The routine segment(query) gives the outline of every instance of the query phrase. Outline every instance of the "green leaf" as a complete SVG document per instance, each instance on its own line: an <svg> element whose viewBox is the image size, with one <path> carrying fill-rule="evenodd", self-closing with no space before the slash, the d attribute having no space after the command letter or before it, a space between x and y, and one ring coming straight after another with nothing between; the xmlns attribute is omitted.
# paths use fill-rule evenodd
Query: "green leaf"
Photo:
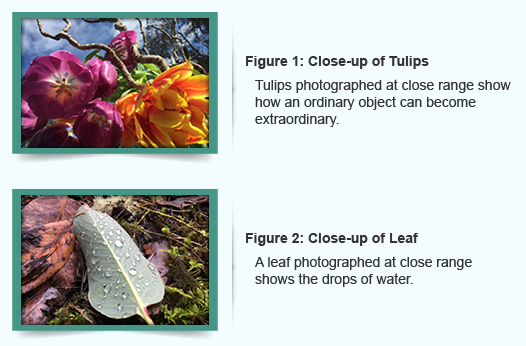
<svg viewBox="0 0 526 346"><path fill-rule="evenodd" d="M153 71L158 74L162 73L161 72L161 71L160 67L154 64L146 63L144 64L142 64L146 67L151 71Z"/></svg>
<svg viewBox="0 0 526 346"><path fill-rule="evenodd" d="M118 319L125 318L138 314L149 324L154 324L146 310L147 306L161 301L164 295L164 286L159 273L153 264L147 261L142 255L133 241L125 230L114 220L106 214L95 211L84 205L77 210L79 214L74 221L74 232L81 246L87 265L89 288L88 298L94 309L109 317Z"/></svg>
<svg viewBox="0 0 526 346"><path fill-rule="evenodd" d="M96 49L98 50L95 50L89 53L84 59L83 64L85 65L87 61L88 61L94 57L100 50L101 49Z"/></svg>

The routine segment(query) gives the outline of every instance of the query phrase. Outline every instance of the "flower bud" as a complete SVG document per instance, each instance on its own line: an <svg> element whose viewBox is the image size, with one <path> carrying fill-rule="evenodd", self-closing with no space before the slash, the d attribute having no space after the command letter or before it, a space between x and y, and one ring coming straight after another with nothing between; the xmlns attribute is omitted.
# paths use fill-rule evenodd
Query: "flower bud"
<svg viewBox="0 0 526 346"><path fill-rule="evenodd" d="M111 63L107 61L103 61L97 58L88 61L85 66L90 69L97 84L97 90L94 97L108 97L112 95L115 91L118 85L118 76L117 72L115 68Z"/></svg>
<svg viewBox="0 0 526 346"><path fill-rule="evenodd" d="M108 46L112 49L119 58L130 72L135 68L135 58L131 51L131 46L137 42L137 33L131 29L127 31L123 31L116 36L110 43ZM110 54L106 53L105 58L107 60L109 59L114 65L118 67L118 66L114 58L112 58Z"/></svg>

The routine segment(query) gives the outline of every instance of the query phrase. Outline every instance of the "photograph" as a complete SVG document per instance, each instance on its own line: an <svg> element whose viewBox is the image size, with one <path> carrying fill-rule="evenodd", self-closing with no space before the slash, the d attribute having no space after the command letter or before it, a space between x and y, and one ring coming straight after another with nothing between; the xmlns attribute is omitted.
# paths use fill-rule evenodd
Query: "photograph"
<svg viewBox="0 0 526 346"><path fill-rule="evenodd" d="M145 17L138 12L135 17L118 17L116 13L55 13L52 19L48 13L13 13L13 48L14 54L20 53L20 65L15 64L13 75L13 104L13 153L217 153L217 13L163 13L161 17Z"/></svg>
<svg viewBox="0 0 526 346"><path fill-rule="evenodd" d="M62 191L68 194L56 194L46 191L31 191L13 190L14 210L20 208L19 217L20 223L14 227L13 264L13 300L14 330L215 330L217 326L217 190L178 190L176 195L169 191L135 191L131 194L114 194L110 191ZM18 267L21 262L21 275Z"/></svg>

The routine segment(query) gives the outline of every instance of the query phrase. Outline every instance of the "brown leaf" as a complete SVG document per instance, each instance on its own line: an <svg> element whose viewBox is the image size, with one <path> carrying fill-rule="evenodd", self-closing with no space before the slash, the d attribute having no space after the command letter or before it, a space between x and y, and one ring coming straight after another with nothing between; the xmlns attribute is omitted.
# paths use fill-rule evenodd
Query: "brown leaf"
<svg viewBox="0 0 526 346"><path fill-rule="evenodd" d="M47 304L48 301L59 297L60 293L57 289L46 283L40 287L38 291L26 301L22 303L22 325L41 325L46 324L51 319L50 312L50 308Z"/></svg>
<svg viewBox="0 0 526 346"><path fill-rule="evenodd" d="M22 293L25 293L39 286L60 270L67 262L73 250L75 239L72 230L72 220L66 220L74 215L81 204L65 196L42 196L28 203L22 210L22 243L21 254L22 266L21 270L22 278Z"/></svg>
<svg viewBox="0 0 526 346"><path fill-rule="evenodd" d="M44 225L51 222L55 222L67 219L73 217L81 205L82 204L74 200L67 198L67 196L42 196L35 199L25 206L22 210L22 231Z"/></svg>
<svg viewBox="0 0 526 346"><path fill-rule="evenodd" d="M209 201L209 196L207 195L200 195L198 196L185 196L177 198L171 201L166 201L162 199L156 199L156 202L161 205L171 206L174 207L178 208L182 208L193 205L198 204L208 203Z"/></svg>
<svg viewBox="0 0 526 346"><path fill-rule="evenodd" d="M155 265L161 276L164 277L170 270L168 262L169 262L169 254L162 250L168 250L168 245L169 247L168 241L163 239L155 242L151 242L149 245L149 249L152 253L148 260Z"/></svg>
<svg viewBox="0 0 526 346"><path fill-rule="evenodd" d="M51 301L56 301L62 303L66 301L71 289L75 286L75 282L80 278L78 271L79 266L82 266L83 260L80 248L72 253L67 263L58 273L34 290L31 296L23 296L22 309L22 325L40 325L47 324L52 318L50 311Z"/></svg>
<svg viewBox="0 0 526 346"><path fill-rule="evenodd" d="M22 293L25 293L37 287L61 269L67 262L73 250L75 237L72 231L73 224L72 220L65 220L48 224L28 230L22 234Z"/></svg>

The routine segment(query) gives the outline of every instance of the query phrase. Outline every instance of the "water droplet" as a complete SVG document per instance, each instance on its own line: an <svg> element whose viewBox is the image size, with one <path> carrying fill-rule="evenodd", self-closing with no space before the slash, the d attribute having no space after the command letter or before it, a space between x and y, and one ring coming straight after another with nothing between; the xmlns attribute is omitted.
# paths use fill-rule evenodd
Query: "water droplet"
<svg viewBox="0 0 526 346"><path fill-rule="evenodd" d="M133 266L136 266L136 262L134 260L132 263Z"/></svg>
<svg viewBox="0 0 526 346"><path fill-rule="evenodd" d="M142 279L144 276L141 272L138 276L138 279Z"/></svg>
<svg viewBox="0 0 526 346"><path fill-rule="evenodd" d="M111 284L104 284L103 287L103 289L106 294L110 292L112 288Z"/></svg>
<svg viewBox="0 0 526 346"><path fill-rule="evenodd" d="M122 234L121 233L121 230L117 229L115 230L118 235Z"/></svg>
<svg viewBox="0 0 526 346"><path fill-rule="evenodd" d="M97 227L97 224L95 223L92 225L95 227Z"/></svg>
<svg viewBox="0 0 526 346"><path fill-rule="evenodd" d="M120 282L120 278L117 278L116 281L117 284L121 283Z"/></svg>
<svg viewBox="0 0 526 346"><path fill-rule="evenodd" d="M123 306L120 302L117 306L117 307L120 312L123 308Z"/></svg>
<svg viewBox="0 0 526 346"><path fill-rule="evenodd" d="M115 297L118 297L119 293L118 291L116 292L115 293Z"/></svg>
<svg viewBox="0 0 526 346"><path fill-rule="evenodd" d="M149 286L149 283L147 282L145 282L145 286Z"/></svg>
<svg viewBox="0 0 526 346"><path fill-rule="evenodd" d="M110 238L112 235L113 237L113 233L111 230L109 233Z"/></svg>
<svg viewBox="0 0 526 346"><path fill-rule="evenodd" d="M92 253L95 254L96 254L96 253L98 249L97 248L93 248Z"/></svg>
<svg viewBox="0 0 526 346"><path fill-rule="evenodd" d="M137 291L139 293L142 291L138 288Z"/></svg>
<svg viewBox="0 0 526 346"><path fill-rule="evenodd" d="M137 253L134 257L136 261L140 261L140 257Z"/></svg>
<svg viewBox="0 0 526 346"><path fill-rule="evenodd" d="M136 270L132 268L132 269L129 270L129 274L133 276L137 274L137 271Z"/></svg>
<svg viewBox="0 0 526 346"><path fill-rule="evenodd" d="M102 304L98 304L98 309L102 309L103 305L102 307Z"/></svg>
<svg viewBox="0 0 526 346"><path fill-rule="evenodd" d="M128 252L125 254L126 258L129 258L130 256L130 254Z"/></svg>
<svg viewBox="0 0 526 346"><path fill-rule="evenodd" d="M105 234L104 230L102 230L100 231L101 235L104 235Z"/></svg>
<svg viewBox="0 0 526 346"><path fill-rule="evenodd" d="M112 275L112 270L110 269L108 269L105 274L107 277L111 277Z"/></svg>
<svg viewBox="0 0 526 346"><path fill-rule="evenodd" d="M114 246L121 247L123 246L123 244L120 240L116 240L114 244L116 245Z"/></svg>
<svg viewBox="0 0 526 346"><path fill-rule="evenodd" d="M151 299L151 296L148 296L148 299Z"/></svg>
<svg viewBox="0 0 526 346"><path fill-rule="evenodd" d="M100 264L97 268L98 271L102 271L103 267L102 263L101 266Z"/></svg>
<svg viewBox="0 0 526 346"><path fill-rule="evenodd" d="M139 288L141 286L138 284L136 284L136 287Z"/></svg>
<svg viewBox="0 0 526 346"><path fill-rule="evenodd" d="M153 271L157 268L151 263L149 263L148 266L151 271Z"/></svg>
<svg viewBox="0 0 526 346"><path fill-rule="evenodd" d="M85 231L82 231L80 235L81 238L84 238L85 235Z"/></svg>
<svg viewBox="0 0 526 346"><path fill-rule="evenodd" d="M93 257L91 261L94 266L99 260L99 258L95 257Z"/></svg>
<svg viewBox="0 0 526 346"><path fill-rule="evenodd" d="M121 257L120 257L116 255L115 254L115 258L118 262L119 261Z"/></svg>
<svg viewBox="0 0 526 346"><path fill-rule="evenodd" d="M122 295L123 299L126 299L128 297L128 293L126 292L125 291Z"/></svg>

